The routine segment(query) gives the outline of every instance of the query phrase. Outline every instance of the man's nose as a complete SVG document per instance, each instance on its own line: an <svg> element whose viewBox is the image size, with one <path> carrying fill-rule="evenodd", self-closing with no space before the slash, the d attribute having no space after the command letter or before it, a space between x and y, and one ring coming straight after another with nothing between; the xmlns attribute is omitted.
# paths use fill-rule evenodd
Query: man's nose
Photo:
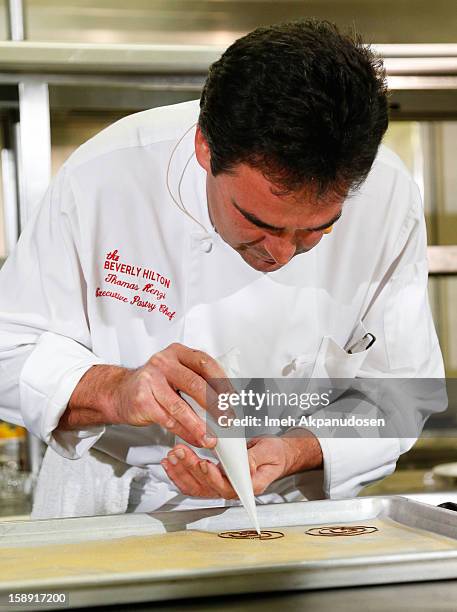
<svg viewBox="0 0 457 612"><path fill-rule="evenodd" d="M264 247L272 259L274 259L276 263L283 265L287 264L295 254L297 247L294 234L290 235L274 236L271 235L266 237L264 241Z"/></svg>

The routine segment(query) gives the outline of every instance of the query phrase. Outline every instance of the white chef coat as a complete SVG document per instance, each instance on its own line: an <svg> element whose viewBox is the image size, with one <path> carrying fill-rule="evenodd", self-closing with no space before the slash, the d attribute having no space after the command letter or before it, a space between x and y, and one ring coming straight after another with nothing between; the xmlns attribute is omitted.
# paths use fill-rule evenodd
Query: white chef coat
<svg viewBox="0 0 457 612"><path fill-rule="evenodd" d="M235 348L240 352L240 374L245 377L305 376L328 363L327 374L348 377L443 377L442 359L428 304L425 220L418 188L398 157L382 145L367 179L357 193L345 201L342 218L311 252L297 256L281 270L266 274L252 269L212 228L206 203L205 174L193 155L195 127L199 111L198 100L138 113L116 122L80 147L64 164L21 234L18 244L0 272L0 418L23 425L65 458L79 458L92 446L128 464L147 468L148 510L170 503L183 507L207 506L221 501L181 497L159 464L176 440L160 426L139 427L121 426L95 427L69 432L53 432L81 376L94 364L116 364L133 369L144 364L150 356L176 341L218 357ZM363 486L392 472L400 453L411 447L411 439L326 439L321 440L324 459L323 479L315 493L316 473L306 473L274 483L263 500L354 496ZM350 355L343 350L351 339L358 339L367 330L376 336L376 343L362 354Z"/></svg>

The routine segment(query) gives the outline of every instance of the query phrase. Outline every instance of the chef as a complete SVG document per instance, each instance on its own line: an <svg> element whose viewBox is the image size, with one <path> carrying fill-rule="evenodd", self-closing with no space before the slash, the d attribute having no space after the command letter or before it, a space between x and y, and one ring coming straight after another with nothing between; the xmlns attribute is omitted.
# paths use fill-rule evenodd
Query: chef
<svg viewBox="0 0 457 612"><path fill-rule="evenodd" d="M247 377L433 378L443 376L442 360L428 304L425 224L419 190L399 158L380 143L387 126L387 97L383 67L368 49L325 22L303 21L258 29L235 42L211 68L200 100L144 111L120 120L79 148L62 166L0 273L0 418L24 426L48 445L37 487L33 516L38 518L179 508L194 508L240 503L211 451L216 442L182 396L186 393L206 409L209 379L229 374ZM399 435L380 439L325 437L306 429L299 435L257 438L248 443L253 485L259 503L355 496L363 486L393 472L397 458L415 442ZM347 349L369 333L377 339L368 349L352 353Z"/></svg>

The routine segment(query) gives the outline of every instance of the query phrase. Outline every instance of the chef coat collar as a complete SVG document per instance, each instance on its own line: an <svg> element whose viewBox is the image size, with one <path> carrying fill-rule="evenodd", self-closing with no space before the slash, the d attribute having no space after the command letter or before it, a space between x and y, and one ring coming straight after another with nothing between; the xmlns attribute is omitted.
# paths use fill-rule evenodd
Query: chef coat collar
<svg viewBox="0 0 457 612"><path fill-rule="evenodd" d="M188 128L179 138L172 149L167 174L167 186L174 205L184 214L195 223L195 235L201 234L202 239L213 240L217 233L212 224L209 213L206 192L206 172L199 164L196 158L194 146L196 123Z"/></svg>

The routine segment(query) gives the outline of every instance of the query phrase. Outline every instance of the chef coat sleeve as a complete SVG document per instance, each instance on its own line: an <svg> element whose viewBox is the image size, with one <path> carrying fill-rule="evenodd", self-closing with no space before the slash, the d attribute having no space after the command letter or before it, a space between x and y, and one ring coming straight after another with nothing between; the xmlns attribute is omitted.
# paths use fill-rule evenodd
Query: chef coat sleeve
<svg viewBox="0 0 457 612"><path fill-rule="evenodd" d="M103 362L91 351L92 347L86 308L86 286L83 272L78 215L67 170L64 166L51 184L42 202L35 208L14 249L0 272L0 418L23 426L63 456L77 459L98 440L105 430L102 426L64 432L54 431L78 382L89 368Z"/></svg>
<svg viewBox="0 0 457 612"><path fill-rule="evenodd" d="M413 447L427 417L434 412L441 412L447 408L443 361L428 301L428 275L426 230L423 208L419 191L414 181L405 174L398 177L391 196L397 202L411 202L408 211L402 223L391 229L399 234L389 267L382 276L381 281L374 284L367 310L363 318L364 327L377 338L356 378L374 378L386 380L392 378L415 379L407 382L413 391L423 384L431 391L433 401L392 401L386 405L360 404L359 411L373 417L383 417L392 424L392 437L321 437L318 430L312 432L319 437L324 459L324 476L323 491L325 496L332 499L354 497L364 487L394 472L399 455ZM434 379L428 388L428 382L416 379Z"/></svg>

